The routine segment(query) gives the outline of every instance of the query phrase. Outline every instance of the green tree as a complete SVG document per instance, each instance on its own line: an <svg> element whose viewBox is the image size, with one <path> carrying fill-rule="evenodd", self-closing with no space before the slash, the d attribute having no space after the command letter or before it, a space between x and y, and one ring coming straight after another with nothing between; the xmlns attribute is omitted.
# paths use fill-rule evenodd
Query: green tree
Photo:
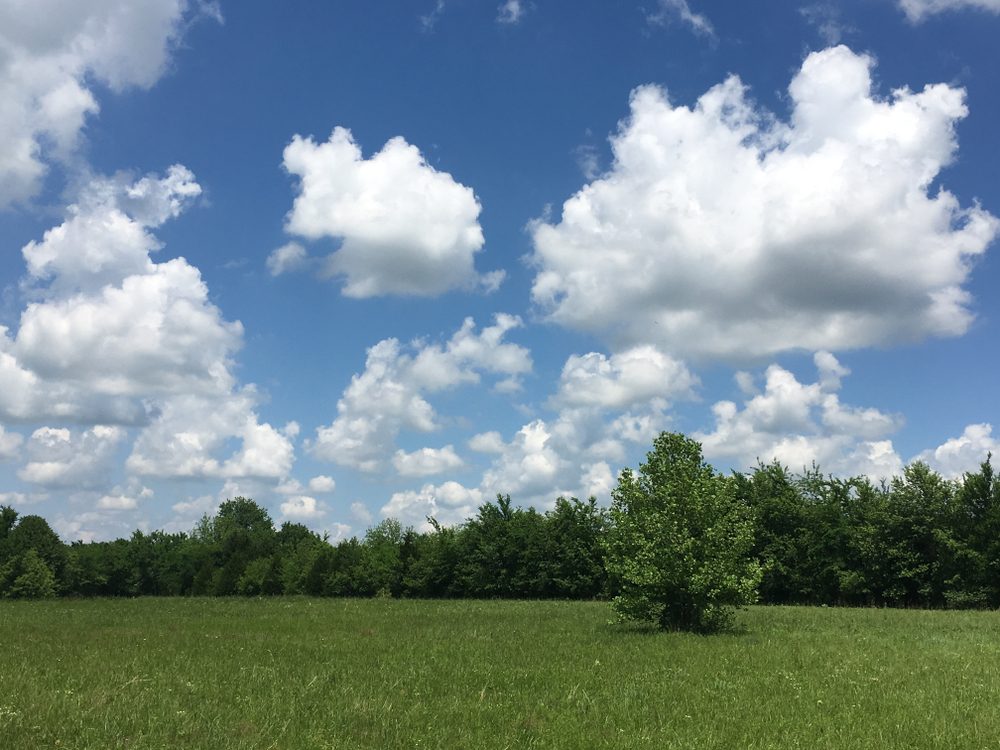
<svg viewBox="0 0 1000 750"><path fill-rule="evenodd" d="M31 549L16 558L11 558L0 570L0 595L7 598L50 598L56 595L56 580L52 570L35 549Z"/></svg>
<svg viewBox="0 0 1000 750"><path fill-rule="evenodd" d="M653 448L636 476L630 469L623 470L612 496L611 527L606 538L606 564L620 591L612 603L620 618L654 622L661 629L714 632L730 625L734 608L754 602L761 577L760 564L750 555L754 542L754 522L749 508L738 500L734 480L716 474L703 460L700 444L680 434L663 432L655 439Z"/></svg>

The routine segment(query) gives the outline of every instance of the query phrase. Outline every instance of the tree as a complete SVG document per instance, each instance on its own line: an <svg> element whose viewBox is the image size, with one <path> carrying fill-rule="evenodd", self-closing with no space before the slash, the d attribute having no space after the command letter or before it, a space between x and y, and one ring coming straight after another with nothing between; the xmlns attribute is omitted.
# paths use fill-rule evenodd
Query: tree
<svg viewBox="0 0 1000 750"><path fill-rule="evenodd" d="M663 432L655 439L653 448L636 476L630 469L623 470L612 496L611 527L606 538L606 561L608 572L620 589L612 604L620 618L654 622L661 629L713 632L729 626L734 608L754 602L761 577L760 564L750 555L754 540L754 522L749 508L738 501L734 480L718 475L703 461L700 444L679 434Z"/></svg>
<svg viewBox="0 0 1000 750"><path fill-rule="evenodd" d="M11 558L0 570L0 596L8 598L50 598L56 595L56 579L51 569L35 549L30 549L18 558Z"/></svg>

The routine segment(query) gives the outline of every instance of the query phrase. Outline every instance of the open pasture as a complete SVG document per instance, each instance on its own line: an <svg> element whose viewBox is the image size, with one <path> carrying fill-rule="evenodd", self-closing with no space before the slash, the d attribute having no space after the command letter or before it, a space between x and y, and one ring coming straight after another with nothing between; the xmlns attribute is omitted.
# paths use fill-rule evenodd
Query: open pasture
<svg viewBox="0 0 1000 750"><path fill-rule="evenodd" d="M851 748L1000 748L1000 613L759 607L740 614L740 632L711 637L653 632L609 624L610 609L603 603L306 599L174 599L0 602L0 745L7 749L212 748Z"/></svg>

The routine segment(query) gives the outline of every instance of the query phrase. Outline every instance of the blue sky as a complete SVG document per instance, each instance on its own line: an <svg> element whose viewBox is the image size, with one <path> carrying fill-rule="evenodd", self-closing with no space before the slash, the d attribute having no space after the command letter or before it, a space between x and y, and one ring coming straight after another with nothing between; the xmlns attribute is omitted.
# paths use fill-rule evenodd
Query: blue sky
<svg viewBox="0 0 1000 750"><path fill-rule="evenodd" d="M607 499L619 469L639 462L660 429L681 430L702 440L707 458L720 469L744 469L762 459L881 479L918 458L955 477L997 449L998 223L1000 3L995 0L866 0L831 2L426 0L320 3L90 0L0 1L0 502L47 517L66 539L113 538L135 528L185 530L227 496L252 495L279 521L298 521L336 537L360 533L386 515L420 527L427 515L457 523L499 491L544 510L561 493Z"/></svg>

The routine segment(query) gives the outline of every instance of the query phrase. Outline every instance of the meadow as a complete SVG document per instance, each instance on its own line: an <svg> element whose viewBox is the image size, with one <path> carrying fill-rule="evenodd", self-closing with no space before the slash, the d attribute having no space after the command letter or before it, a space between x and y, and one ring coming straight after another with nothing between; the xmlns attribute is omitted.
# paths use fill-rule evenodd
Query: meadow
<svg viewBox="0 0 1000 750"><path fill-rule="evenodd" d="M6 749L212 748L920 748L1000 748L1000 613L756 606L740 614L738 631L717 636L663 633L609 623L609 605L595 602L443 601L292 598L265 599L155 598L0 602L0 745Z"/></svg>

